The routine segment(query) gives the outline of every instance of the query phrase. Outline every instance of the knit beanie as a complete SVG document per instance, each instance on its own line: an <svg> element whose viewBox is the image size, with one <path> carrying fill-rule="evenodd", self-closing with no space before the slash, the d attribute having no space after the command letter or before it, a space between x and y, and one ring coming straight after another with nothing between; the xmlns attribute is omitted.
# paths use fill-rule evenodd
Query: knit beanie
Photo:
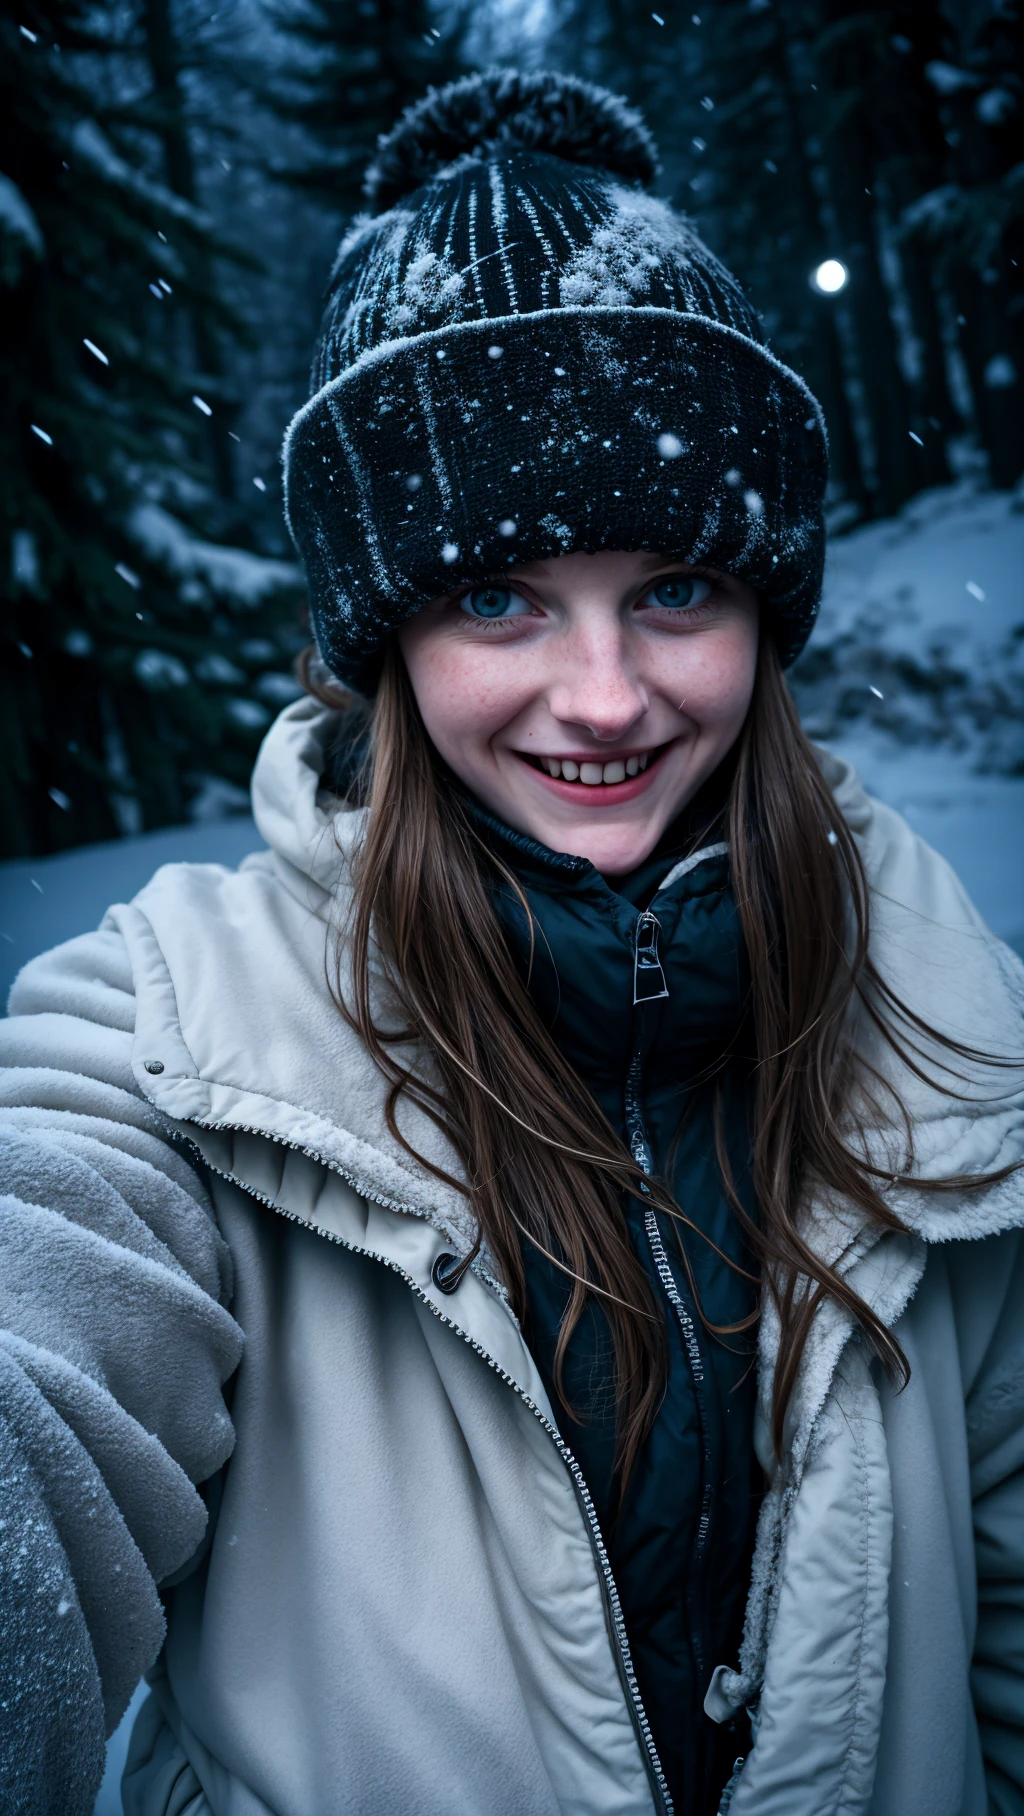
<svg viewBox="0 0 1024 1816"><path fill-rule="evenodd" d="M643 117L607 91L564 75L494 70L428 92L381 141L364 183L368 208L343 239L333 268L312 372L312 396L288 427L284 449L286 516L307 572L312 622L322 658L334 675L362 693L372 693L388 635L430 599L529 562L577 551L644 550L730 572L754 587L784 663L800 653L817 612L823 562L827 451L822 411L802 380L769 352L757 316L735 281L680 214L648 192L659 167Z"/></svg>

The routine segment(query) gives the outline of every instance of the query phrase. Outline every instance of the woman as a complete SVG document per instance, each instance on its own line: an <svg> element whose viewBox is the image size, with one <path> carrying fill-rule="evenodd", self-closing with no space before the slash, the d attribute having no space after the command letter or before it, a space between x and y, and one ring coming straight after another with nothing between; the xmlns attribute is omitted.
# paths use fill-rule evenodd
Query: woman
<svg viewBox="0 0 1024 1816"><path fill-rule="evenodd" d="M820 586L825 447L818 405L772 356L739 289L684 222L644 192L655 164L643 123L609 95L569 80L495 73L426 97L383 142L332 280L310 398L285 444L289 519L308 571L320 661L265 743L253 780L256 819L269 848L239 869L173 865L89 935L25 967L5 1027L4 1467L14 1539L4 1576L10 1809L88 1812L108 1731L149 1672L122 1790L127 1812L640 1816L640 1812L973 1816L1024 1810L1024 1386L1019 965L985 930L949 869L800 730L781 676L811 628Z"/></svg>

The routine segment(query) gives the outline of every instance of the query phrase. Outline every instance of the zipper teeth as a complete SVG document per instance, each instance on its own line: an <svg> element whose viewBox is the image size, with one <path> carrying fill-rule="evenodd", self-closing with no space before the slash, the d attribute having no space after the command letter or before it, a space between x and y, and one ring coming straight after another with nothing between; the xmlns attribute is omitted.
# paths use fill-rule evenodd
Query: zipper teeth
<svg viewBox="0 0 1024 1816"><path fill-rule="evenodd" d="M679 1291L666 1254L660 1229L653 1208L645 1210L645 1226L658 1273L664 1289L677 1314L683 1333L689 1359L696 1379L702 1382L704 1377L703 1358L690 1312Z"/></svg>
<svg viewBox="0 0 1024 1816"><path fill-rule="evenodd" d="M679 1320L694 1380L698 1411L701 1412L701 1392L704 1380L704 1363L695 1327L688 1308L679 1291L668 1259L654 1209L645 1210L645 1228L659 1278ZM710 1449L703 1415L701 1421L703 1476L700 1516L694 1542L694 1558L698 1562L703 1558L710 1530L712 1490L710 1475ZM703 1648L695 1632L695 1648L699 1667L703 1669Z"/></svg>
<svg viewBox="0 0 1024 1816"><path fill-rule="evenodd" d="M662 1816L674 1816L674 1808L635 1676L621 1606L590 1492L576 1459L550 1421L519 1384L491 1357L484 1347L438 1308L416 1280L387 1256L368 1249L359 1249L342 1237L307 1221L209 1160L186 1134L186 1138L211 1170L287 1220L315 1228L317 1233L351 1252L357 1252L392 1269L430 1309L441 1323L462 1339L519 1396L551 1438L568 1471L586 1519L591 1543L600 1568L603 1591L617 1646L620 1677L626 1686L633 1723L645 1743L647 1772L660 1797ZM356 1194L389 1209L422 1217L422 1212L361 1188L342 1168L310 1150L248 1125L218 1124L193 1117L188 1119L200 1127L259 1135L290 1151L300 1153L340 1175ZM496 1281L502 1299L507 1303L507 1294Z"/></svg>
<svg viewBox="0 0 1024 1816"><path fill-rule="evenodd" d="M701 1491L699 1516L691 1554L690 1575L702 1564L710 1535L712 1499L711 1452L706 1415L704 1361L693 1319L678 1287L666 1253L654 1206L644 1209L645 1229L659 1281L678 1318L691 1373L699 1423L701 1447ZM626 1080L625 1113L631 1151L644 1173L651 1173L653 1163L641 1096L643 1063L640 1027L636 1025L634 1048ZM687 1590L687 1601L691 1611L691 1642L698 1673L704 1674L704 1652L701 1622L693 1613L691 1589ZM660 925L652 914L655 929L654 952L658 957L657 942ZM637 921L636 946L639 951L639 931L649 911ZM641 1182L640 1192L648 1192L647 1186Z"/></svg>

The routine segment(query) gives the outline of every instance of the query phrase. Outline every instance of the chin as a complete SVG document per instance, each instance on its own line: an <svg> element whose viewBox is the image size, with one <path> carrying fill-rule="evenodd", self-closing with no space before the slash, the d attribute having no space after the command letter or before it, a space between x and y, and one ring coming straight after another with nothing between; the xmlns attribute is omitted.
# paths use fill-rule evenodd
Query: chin
<svg viewBox="0 0 1024 1816"><path fill-rule="evenodd" d="M604 876L627 875L645 861L654 849L663 830L659 824L637 829L585 827L576 832L564 825L554 825L537 835L553 850L585 858Z"/></svg>

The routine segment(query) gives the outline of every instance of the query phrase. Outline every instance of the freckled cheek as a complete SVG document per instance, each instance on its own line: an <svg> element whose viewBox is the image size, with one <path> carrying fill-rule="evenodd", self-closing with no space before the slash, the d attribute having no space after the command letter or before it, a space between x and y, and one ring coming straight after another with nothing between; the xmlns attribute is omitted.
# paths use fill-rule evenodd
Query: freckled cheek
<svg viewBox="0 0 1024 1816"><path fill-rule="evenodd" d="M491 658L491 652L476 650L454 650L449 647L421 655L420 661L410 665L410 674L426 728L437 748L449 758L479 749L523 711L535 692L525 675L514 676L507 661L503 666Z"/></svg>
<svg viewBox="0 0 1024 1816"><path fill-rule="evenodd" d="M745 637L727 637L695 647L691 645L677 671L675 706L681 705L683 713L696 724L709 730L724 729L743 721L752 695L756 666L756 643Z"/></svg>

